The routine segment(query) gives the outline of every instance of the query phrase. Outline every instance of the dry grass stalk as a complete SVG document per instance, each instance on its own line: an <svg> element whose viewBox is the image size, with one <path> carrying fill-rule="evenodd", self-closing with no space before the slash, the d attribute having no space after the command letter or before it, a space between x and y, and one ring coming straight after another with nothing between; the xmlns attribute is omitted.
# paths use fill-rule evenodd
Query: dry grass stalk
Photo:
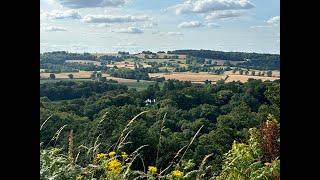
<svg viewBox="0 0 320 180"><path fill-rule="evenodd" d="M117 142L114 147L114 151L118 147L120 142L124 142L128 135L128 133L125 132L129 129L129 128L132 123L133 123L135 119L139 117L141 115L149 111L144 111L140 113L134 117L134 118L130 120L124 129L121 133L121 134L118 140L117 141ZM124 138L124 134L126 133L126 135ZM130 131L129 132L130 134Z"/></svg>
<svg viewBox="0 0 320 180"><path fill-rule="evenodd" d="M68 143L69 141L68 148L68 160L72 163L70 164L74 164L73 151L73 130L71 130L69 134Z"/></svg>
<svg viewBox="0 0 320 180"><path fill-rule="evenodd" d="M60 134L62 131L67 125L62 126L58 131L57 131L49 142L46 146L45 148L47 148L50 143L54 140L55 140L54 146L55 146L58 139L60 135Z"/></svg>
<svg viewBox="0 0 320 180"><path fill-rule="evenodd" d="M40 127L40 131L41 131L43 127L46 123L52 116L51 114L44 122Z"/></svg>
<svg viewBox="0 0 320 180"><path fill-rule="evenodd" d="M200 165L198 171L197 179L195 180L201 180L203 176L204 176L206 171L208 168L208 166L205 170L204 167L205 163L206 164L208 158L214 155L213 154L213 153L210 154L205 156Z"/></svg>

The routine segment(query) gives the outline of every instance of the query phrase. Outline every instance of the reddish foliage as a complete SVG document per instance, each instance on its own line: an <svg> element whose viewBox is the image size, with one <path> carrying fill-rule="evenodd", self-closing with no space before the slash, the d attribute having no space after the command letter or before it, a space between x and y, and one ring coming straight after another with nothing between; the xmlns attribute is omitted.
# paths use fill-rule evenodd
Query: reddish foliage
<svg viewBox="0 0 320 180"><path fill-rule="evenodd" d="M280 130L277 124L274 120L268 120L262 124L260 129L262 141L262 144L261 142L263 152L264 158L263 158L265 162L270 162L276 158L280 156L280 140L279 142L280 136Z"/></svg>

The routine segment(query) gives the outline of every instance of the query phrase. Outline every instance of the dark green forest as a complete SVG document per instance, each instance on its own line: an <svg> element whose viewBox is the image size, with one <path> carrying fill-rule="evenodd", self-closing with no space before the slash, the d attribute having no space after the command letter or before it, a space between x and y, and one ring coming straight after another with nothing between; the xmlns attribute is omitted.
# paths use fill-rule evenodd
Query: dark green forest
<svg viewBox="0 0 320 180"><path fill-rule="evenodd" d="M92 144L98 135L101 143L99 150L106 153L110 147L116 143L122 131L131 119L143 111L148 111L136 119L130 127L131 135L127 137L128 143L124 148L124 152L131 153L143 145L149 145L141 150L141 154L144 164L139 160L135 161L132 168L142 170L145 164L152 164L156 161L160 130L163 126L161 143L157 165L158 169L165 168L179 150L189 142L199 129L203 126L196 139L186 152L184 159L190 160L198 166L206 155L213 153L208 162L211 168L211 174L219 175L223 167L224 156L229 150L238 148L233 146L234 141L246 143L249 139L249 128L260 128L270 114L280 123L280 81L264 81L252 79L245 83L237 82L226 83L222 80L214 84L195 84L172 80L164 81L161 85L157 83L149 86L146 90L138 91L119 84L98 81L78 82L61 82L40 84L40 125L47 121L40 132L42 145L47 148L55 146L61 148L65 154L68 150L68 133L73 129L73 142L75 149L81 145ZM66 125L59 135L58 139L53 141L52 137L63 125ZM87 160L79 156L78 164L88 164Z"/></svg>
<svg viewBox="0 0 320 180"><path fill-rule="evenodd" d="M250 68L262 70L280 70L280 55L278 54L264 54L256 53L234 52L225 52L221 51L205 50L176 50L174 51L168 51L168 54L183 54L192 57L200 58L203 62L205 58L210 59L215 59L233 61L246 61L248 62L241 63L237 66L245 68Z"/></svg>

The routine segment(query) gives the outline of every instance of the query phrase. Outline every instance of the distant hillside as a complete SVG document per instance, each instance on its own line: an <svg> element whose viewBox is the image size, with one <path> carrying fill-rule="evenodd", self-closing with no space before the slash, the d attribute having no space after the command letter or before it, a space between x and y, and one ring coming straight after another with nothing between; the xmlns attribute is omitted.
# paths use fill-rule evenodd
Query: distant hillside
<svg viewBox="0 0 320 180"><path fill-rule="evenodd" d="M242 61L247 59L252 60L275 60L280 61L280 55L276 54L263 54L255 53L235 52L225 52L221 51L205 50L176 50L172 51L168 51L168 54L182 54L191 56L195 57L213 59L225 60L234 61Z"/></svg>
<svg viewBox="0 0 320 180"><path fill-rule="evenodd" d="M168 51L168 54L177 54L181 55L181 54L198 58L216 59L220 60L237 61L246 61L246 62L238 64L239 67L249 68L263 70L280 70L280 55L278 54L262 54L256 53L234 52L225 52L221 51L205 50L175 50L173 51Z"/></svg>

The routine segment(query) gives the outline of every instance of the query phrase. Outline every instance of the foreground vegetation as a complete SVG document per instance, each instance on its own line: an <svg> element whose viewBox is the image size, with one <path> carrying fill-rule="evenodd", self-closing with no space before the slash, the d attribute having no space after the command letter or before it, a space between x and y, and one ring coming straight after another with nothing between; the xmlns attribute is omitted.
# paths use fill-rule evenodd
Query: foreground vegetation
<svg viewBox="0 0 320 180"><path fill-rule="evenodd" d="M279 179L280 159L279 151L280 101L280 81L271 81L250 80L245 83L236 82L226 83L219 81L216 85L206 84L204 85L170 80L164 82L161 86L157 83L150 85L146 90L138 91L130 89L123 85L94 81L45 83L40 85L41 96L40 100L41 150L41 179L91 179L92 177L100 179L157 179L161 178L178 179Z"/></svg>

